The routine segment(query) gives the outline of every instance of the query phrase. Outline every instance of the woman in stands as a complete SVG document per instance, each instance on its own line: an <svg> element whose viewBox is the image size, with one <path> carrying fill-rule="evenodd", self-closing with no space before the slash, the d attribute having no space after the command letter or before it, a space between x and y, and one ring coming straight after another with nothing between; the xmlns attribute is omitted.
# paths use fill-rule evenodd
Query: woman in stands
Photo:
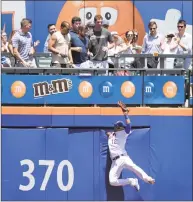
<svg viewBox="0 0 193 202"><path fill-rule="evenodd" d="M9 53L8 44L7 35L5 31L3 30L2 29L1 36L1 52L4 53ZM5 56L1 56L1 67L11 67L11 62L9 58Z"/></svg>
<svg viewBox="0 0 193 202"><path fill-rule="evenodd" d="M13 52L12 39L17 30L13 30L10 35L8 43L8 47L9 51L13 56L14 54Z"/></svg>

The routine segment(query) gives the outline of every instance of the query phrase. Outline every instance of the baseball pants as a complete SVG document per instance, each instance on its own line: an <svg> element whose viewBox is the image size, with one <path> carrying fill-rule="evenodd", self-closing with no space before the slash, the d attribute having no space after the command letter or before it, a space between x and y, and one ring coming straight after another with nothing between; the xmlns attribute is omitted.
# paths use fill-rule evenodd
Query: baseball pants
<svg viewBox="0 0 193 202"><path fill-rule="evenodd" d="M111 170L110 168L109 177L109 181L112 186L124 186L129 184L129 178L125 179L119 179L121 173L124 168L125 168L135 173L138 177L142 179L143 181L148 182L147 179L148 181L149 176L138 166L131 160L129 156L121 156L119 159L112 161Z"/></svg>

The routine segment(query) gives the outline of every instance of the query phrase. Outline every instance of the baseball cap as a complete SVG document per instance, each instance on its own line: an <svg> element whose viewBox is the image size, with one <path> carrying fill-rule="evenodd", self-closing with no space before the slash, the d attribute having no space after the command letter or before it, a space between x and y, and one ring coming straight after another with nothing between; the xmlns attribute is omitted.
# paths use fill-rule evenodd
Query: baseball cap
<svg viewBox="0 0 193 202"><path fill-rule="evenodd" d="M117 121L114 125L114 127L119 128L125 128L126 127L125 123L121 121Z"/></svg>
<svg viewBox="0 0 193 202"><path fill-rule="evenodd" d="M6 62L6 58L7 57L3 56L1 58L1 64L5 64Z"/></svg>
<svg viewBox="0 0 193 202"><path fill-rule="evenodd" d="M114 31L111 32L112 37L114 35L118 35L118 32Z"/></svg>
<svg viewBox="0 0 193 202"><path fill-rule="evenodd" d="M108 25L109 27L109 22L107 20L103 20L102 25Z"/></svg>
<svg viewBox="0 0 193 202"><path fill-rule="evenodd" d="M95 26L94 22L91 22L91 21L87 23L86 26L89 27L94 27Z"/></svg>
<svg viewBox="0 0 193 202"><path fill-rule="evenodd" d="M167 33L166 37L174 37L175 35L175 33L171 31Z"/></svg>

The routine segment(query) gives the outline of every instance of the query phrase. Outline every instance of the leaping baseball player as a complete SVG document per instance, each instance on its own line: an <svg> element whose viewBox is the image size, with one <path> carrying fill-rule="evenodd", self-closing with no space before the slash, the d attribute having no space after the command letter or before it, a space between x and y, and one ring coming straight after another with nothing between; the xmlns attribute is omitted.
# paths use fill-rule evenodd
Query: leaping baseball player
<svg viewBox="0 0 193 202"><path fill-rule="evenodd" d="M132 171L133 172L140 178L147 183L151 184L155 184L155 180L151 177L146 174L142 169L133 162L127 153L125 149L125 145L127 137L131 134L131 123L128 115L129 111L126 106L123 102L119 101L118 105L122 110L125 117L126 123L125 125L125 123L121 121L117 121L114 125L114 132L105 132L108 137L108 143L110 154L110 155L112 162L111 168L109 174L109 181L112 186L122 186L129 185L133 187L134 187L138 192L140 188L137 177L135 178L119 179L121 173L124 168L125 168Z"/></svg>

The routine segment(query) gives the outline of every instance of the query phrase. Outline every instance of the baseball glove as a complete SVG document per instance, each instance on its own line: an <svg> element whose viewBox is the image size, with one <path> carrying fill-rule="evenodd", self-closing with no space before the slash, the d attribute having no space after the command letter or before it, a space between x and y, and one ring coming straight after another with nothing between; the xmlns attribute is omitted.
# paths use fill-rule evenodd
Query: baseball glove
<svg viewBox="0 0 193 202"><path fill-rule="evenodd" d="M128 114L129 110L123 102L119 101L118 102L118 106L122 109L123 113L126 113L127 112Z"/></svg>

